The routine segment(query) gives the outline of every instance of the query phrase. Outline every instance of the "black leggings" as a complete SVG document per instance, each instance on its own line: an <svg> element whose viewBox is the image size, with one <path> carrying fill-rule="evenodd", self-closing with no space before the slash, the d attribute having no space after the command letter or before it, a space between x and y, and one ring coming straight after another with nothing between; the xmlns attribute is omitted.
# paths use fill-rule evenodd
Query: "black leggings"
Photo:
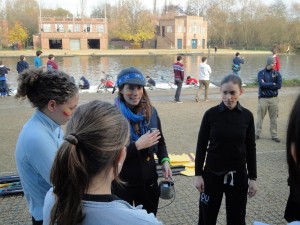
<svg viewBox="0 0 300 225"><path fill-rule="evenodd" d="M233 173L233 181L231 175L228 175L226 180L224 175L217 175L206 169L203 176L204 184L204 192L200 193L199 206L199 218L198 225L215 225L216 223L223 196L223 193L225 193L226 199L226 216L228 225L245 225L246 205L247 201L248 181L248 177L246 169L239 170Z"/></svg>
<svg viewBox="0 0 300 225"><path fill-rule="evenodd" d="M134 185L127 184L121 187L118 186L113 183L112 193L119 197L120 198L128 202L129 204L137 206L139 205L143 205L143 209L145 209L148 213L152 213L156 215L158 207L159 197L159 191L158 184L159 183L155 182L149 185Z"/></svg>
<svg viewBox="0 0 300 225"><path fill-rule="evenodd" d="M43 220L41 221L36 221L32 215L32 225L43 225Z"/></svg>

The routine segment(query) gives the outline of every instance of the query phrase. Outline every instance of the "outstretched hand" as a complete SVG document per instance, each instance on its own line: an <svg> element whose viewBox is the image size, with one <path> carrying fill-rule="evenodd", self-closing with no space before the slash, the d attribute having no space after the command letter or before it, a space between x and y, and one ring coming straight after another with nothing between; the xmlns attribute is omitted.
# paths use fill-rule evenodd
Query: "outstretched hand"
<svg viewBox="0 0 300 225"><path fill-rule="evenodd" d="M150 131L149 131L140 137L135 143L137 150L141 150L147 148L148 148L158 143L160 138L161 138L160 131L157 129L150 133Z"/></svg>

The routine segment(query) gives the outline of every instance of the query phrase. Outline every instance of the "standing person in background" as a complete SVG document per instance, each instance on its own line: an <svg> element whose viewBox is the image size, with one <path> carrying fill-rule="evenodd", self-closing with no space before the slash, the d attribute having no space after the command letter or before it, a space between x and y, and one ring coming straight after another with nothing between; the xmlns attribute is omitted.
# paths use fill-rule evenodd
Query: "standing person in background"
<svg viewBox="0 0 300 225"><path fill-rule="evenodd" d="M23 127L19 135L16 146L16 161L17 169L22 185L32 219L32 225L41 225L43 222L43 210L44 200L47 192L51 187L50 176L50 172L57 150L62 142L64 137L61 125L65 124L70 118L78 103L79 98L78 89L67 74L56 70L52 70L44 72L42 69L35 69L33 70L25 70L18 78L18 89L15 97L18 99L23 99L27 98L36 111Z"/></svg>
<svg viewBox="0 0 300 225"><path fill-rule="evenodd" d="M207 63L207 57L202 57L202 62L200 65L200 72L199 81L200 85L197 93L195 99L196 102L199 102L200 100L200 96L201 90L203 87L204 85L205 89L205 93L204 100L207 101L208 101L208 92L210 81L210 74L212 73L211 68Z"/></svg>
<svg viewBox="0 0 300 225"><path fill-rule="evenodd" d="M285 219L289 222L300 221L300 94L294 104L294 105L290 114L287 130L286 140L287 160L289 177L288 180L288 184L290 187L290 192L285 211Z"/></svg>
<svg viewBox="0 0 300 225"><path fill-rule="evenodd" d="M215 54L216 54L218 49L216 45L214 48Z"/></svg>
<svg viewBox="0 0 300 225"><path fill-rule="evenodd" d="M286 52L286 54L289 54L290 49L288 45Z"/></svg>
<svg viewBox="0 0 300 225"><path fill-rule="evenodd" d="M270 122L270 132L272 140L279 143L280 141L277 135L277 128L278 106L279 99L277 98L278 94L278 90L281 89L282 82L282 78L280 73L274 69L276 62L275 58L272 56L267 57L267 64L265 68L258 73L258 104L257 117L256 130L256 134L255 138L259 140L261 132L263 120L267 112L269 112Z"/></svg>
<svg viewBox="0 0 300 225"><path fill-rule="evenodd" d="M221 90L222 100L221 104L211 108L205 112L198 135L198 139L195 162L195 186L200 193L199 206L199 225L215 225L224 193L226 197L226 213L227 225L245 225L247 195L252 198L256 193L256 181L257 175L255 134L254 119L252 113L247 109L241 106L238 100L243 93L241 78L233 74L224 77L221 83Z"/></svg>
<svg viewBox="0 0 300 225"><path fill-rule="evenodd" d="M3 98L1 97L5 97L10 94L9 93L7 90L7 77L8 71L11 70L4 65L3 64L2 60L0 60L0 97Z"/></svg>
<svg viewBox="0 0 300 225"><path fill-rule="evenodd" d="M174 100L177 103L182 103L182 101L180 101L180 97L182 86L184 79L184 65L182 63L182 56L177 56L177 62L173 64L174 76L175 81L174 82L177 87Z"/></svg>
<svg viewBox="0 0 300 225"><path fill-rule="evenodd" d="M92 225L135 224L140 225L161 224L153 215L146 212L138 207L133 207L128 203L120 199L111 193L111 186L113 179L122 186L122 182L118 176L122 168L126 155L126 147L129 137L129 125L118 109L109 103L103 102L98 100L94 100L77 108L67 126L65 140L60 147L55 158L51 172L51 180L53 187L48 192L45 199L44 210L44 225L51 225L59 224L70 225Z"/></svg>
<svg viewBox="0 0 300 225"><path fill-rule="evenodd" d="M35 68L41 68L42 67L42 63L41 56L43 52L41 50L37 50L39 51L36 51L36 57L34 59L34 64Z"/></svg>
<svg viewBox="0 0 300 225"><path fill-rule="evenodd" d="M54 69L58 70L58 66L56 62L53 60L55 60L55 56L52 54L51 53L48 57L49 60L47 62L47 69L50 70Z"/></svg>
<svg viewBox="0 0 300 225"><path fill-rule="evenodd" d="M22 73L25 69L29 69L29 65L27 61L26 63L26 57L23 55L21 55L20 58L20 60L17 64L16 68L18 72L18 74Z"/></svg>
<svg viewBox="0 0 300 225"><path fill-rule="evenodd" d="M241 57L240 53L238 52L237 52L234 59L233 58L233 63L232 68L233 74L240 76L239 72L241 68L241 64L244 64L244 57Z"/></svg>
<svg viewBox="0 0 300 225"><path fill-rule="evenodd" d="M280 62L279 58L277 54L277 50L275 49L273 49L272 54L273 52L273 56L275 59L276 63L274 67L274 70L279 71L280 69Z"/></svg>
<svg viewBox="0 0 300 225"><path fill-rule="evenodd" d="M166 145L162 130L160 119L156 110L152 105L145 89L146 81L142 73L134 67L124 68L118 75L117 80L117 85L119 89L118 97L115 99L115 103L130 124L130 141L127 147L127 155L120 176L121 180L125 181L127 185L123 187L116 185L113 186L113 193L130 204L135 206L141 204L147 212L156 215L158 206L160 192L157 181L158 177L154 155L156 153L160 165L161 163L164 178L169 180L172 176L172 172L170 168L169 159Z"/></svg>

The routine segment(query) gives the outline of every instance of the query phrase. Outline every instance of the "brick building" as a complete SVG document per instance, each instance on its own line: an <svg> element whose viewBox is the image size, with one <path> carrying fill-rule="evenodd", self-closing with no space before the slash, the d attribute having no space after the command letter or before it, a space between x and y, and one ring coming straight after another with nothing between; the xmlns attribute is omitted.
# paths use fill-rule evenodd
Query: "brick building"
<svg viewBox="0 0 300 225"><path fill-rule="evenodd" d="M69 18L61 17L63 18L53 17L43 17L39 19L39 27L40 33L36 35L33 35L33 43L35 49L40 48L45 50L50 49L78 50L95 49L108 49L108 36L107 23L106 19L102 18Z"/></svg>
<svg viewBox="0 0 300 225"><path fill-rule="evenodd" d="M159 25L159 32L157 38L157 48L161 49L165 48L186 49L206 49L207 43L207 21L204 21L203 17L193 16L175 16L171 18L167 16L160 18Z"/></svg>

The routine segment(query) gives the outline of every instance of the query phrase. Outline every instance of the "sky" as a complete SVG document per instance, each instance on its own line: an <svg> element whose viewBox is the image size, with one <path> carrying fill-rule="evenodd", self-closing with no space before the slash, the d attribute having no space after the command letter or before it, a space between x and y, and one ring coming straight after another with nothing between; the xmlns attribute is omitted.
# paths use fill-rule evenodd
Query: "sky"
<svg viewBox="0 0 300 225"><path fill-rule="evenodd" d="M80 12L80 8L79 5L80 0L51 0L53 1L45 0L38 0L40 3L42 8L56 8L60 7L68 10L72 13L77 14L75 13ZM92 11L93 8L98 5L102 4L106 2L115 2L118 0L86 0L86 8L85 12L89 15ZM167 2L169 2L173 4L179 4L185 8L187 0L167 0ZM153 5L153 1L151 0L141 0L145 6L147 8L152 9ZM157 9L162 8L163 4L164 4L165 0L157 0ZM294 2L299 2L300 0L284 0L284 1L287 5L291 5L293 1ZM264 0L262 1L266 4L270 3L270 4L275 2L275 0Z"/></svg>

